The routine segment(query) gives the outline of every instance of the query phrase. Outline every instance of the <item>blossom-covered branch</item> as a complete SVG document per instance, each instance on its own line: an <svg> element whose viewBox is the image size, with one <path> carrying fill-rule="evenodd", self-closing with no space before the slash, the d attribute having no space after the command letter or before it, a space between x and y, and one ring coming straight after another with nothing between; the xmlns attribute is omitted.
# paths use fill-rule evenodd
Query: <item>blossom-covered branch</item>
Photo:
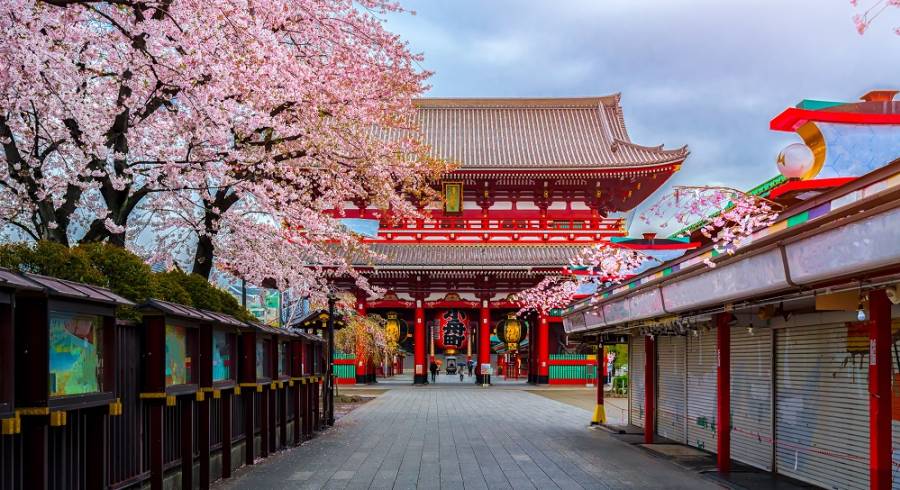
<svg viewBox="0 0 900 490"><path fill-rule="evenodd" d="M272 274L302 289L320 285L325 264L340 263L353 238L331 213L349 202L364 202L402 217L418 212L410 197L429 197L429 183L448 167L430 157L419 139L413 99L422 93L428 73L416 68L421 57L410 52L406 43L385 29L380 14L402 10L389 0L168 0L164 1L10 0L0 5L0 216L7 234L68 244L72 241L109 241L116 244L142 245L156 258L193 255L193 271L208 277L218 255L232 272L248 278ZM248 260L247 250L261 252L268 260ZM380 136L385 131L403 136L388 139ZM302 264L323 265L298 272Z"/></svg>
<svg viewBox="0 0 900 490"><path fill-rule="evenodd" d="M658 227L665 228L670 224L675 224L683 228L702 223L700 230L702 234L713 241L715 250L719 253L733 254L738 246L757 230L774 223L778 216L778 205L761 197L745 193L732 188L708 186L677 186L672 192L661 199L640 216L641 220L651 225L658 221ZM713 267L713 263L707 259L706 264Z"/></svg>
<svg viewBox="0 0 900 490"><path fill-rule="evenodd" d="M602 242L583 249L571 260L569 269L572 274L557 276L548 276L535 286L516 294L523 311L531 310L541 311L568 306L582 285L593 283L600 285L614 284L630 277L631 273L643 263L645 257L635 251L618 247Z"/></svg>
<svg viewBox="0 0 900 490"><path fill-rule="evenodd" d="M876 0L870 4L860 13L853 15L853 21L858 33L862 35L867 31L875 19L881 15L889 8L900 8L900 0ZM850 0L850 4L855 8L864 8L859 5L859 0ZM893 27L894 34L900 35L900 27Z"/></svg>

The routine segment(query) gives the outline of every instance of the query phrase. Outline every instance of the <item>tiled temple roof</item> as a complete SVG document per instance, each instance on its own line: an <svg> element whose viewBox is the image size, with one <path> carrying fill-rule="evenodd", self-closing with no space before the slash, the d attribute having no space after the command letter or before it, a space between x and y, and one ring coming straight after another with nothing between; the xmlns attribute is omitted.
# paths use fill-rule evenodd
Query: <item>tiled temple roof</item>
<svg viewBox="0 0 900 490"><path fill-rule="evenodd" d="M468 245L392 244L376 244L371 247L373 252L382 256L371 263L356 263L357 267L374 266L381 269L412 267L418 267L422 269L456 267L482 267L486 269L512 267L561 268L568 265L569 261L585 245L554 245L544 244L536 245L520 244L498 245Z"/></svg>
<svg viewBox="0 0 900 490"><path fill-rule="evenodd" d="M626 129L618 94L612 96L572 98L536 98L452 99L428 98L416 100L420 125L426 142L431 146L433 155L458 163L462 170L600 169L639 168L680 162L688 155L688 148L667 149L642 146L632 143Z"/></svg>

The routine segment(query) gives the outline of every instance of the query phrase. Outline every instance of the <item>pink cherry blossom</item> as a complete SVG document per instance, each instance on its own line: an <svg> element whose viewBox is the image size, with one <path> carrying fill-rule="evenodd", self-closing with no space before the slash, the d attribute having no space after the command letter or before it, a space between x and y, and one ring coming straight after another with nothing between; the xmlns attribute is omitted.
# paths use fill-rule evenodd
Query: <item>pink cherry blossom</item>
<svg viewBox="0 0 900 490"><path fill-rule="evenodd" d="M174 255L194 257L193 270L207 276L214 264L249 280L274 279L280 286L319 291L329 274L351 273L349 257L368 253L331 213L348 202L364 202L402 217L418 213L410 197L429 198L429 182L448 167L429 158L417 134L412 100L423 92L428 74L417 67L421 57L410 52L405 42L383 28L383 14L402 10L390 0L115 0L10 0L0 3L0 140L6 165L0 166L0 216L9 234L61 242L105 240L142 249L150 259L170 259ZM388 131L405 136L385 140L381 135Z"/></svg>
<svg viewBox="0 0 900 490"><path fill-rule="evenodd" d="M853 22L858 33L862 36L869 29L873 22L889 8L900 8L900 0L875 0L870 2L866 5L860 6L858 0L850 0L851 7L864 9L861 14L854 14L852 18ZM900 34L900 26L893 29L896 34Z"/></svg>
<svg viewBox="0 0 900 490"><path fill-rule="evenodd" d="M685 229L697 223L703 223L699 230L705 237L711 239L717 252L731 254L757 230L773 224L779 215L775 209L778 205L763 198L725 187L703 186L690 187L684 186L674 188L671 194L664 196L647 210L644 216L649 215L661 222L660 227L669 222L673 222ZM648 224L652 224L650 217L644 217L643 221ZM706 259L705 264L712 266L713 262Z"/></svg>
<svg viewBox="0 0 900 490"><path fill-rule="evenodd" d="M606 242L602 242L583 249L571 260L570 266L578 274L565 276L547 276L537 285L516 294L522 307L520 311L545 311L555 308L563 308L569 305L581 285L593 283L603 286L617 283L631 276L632 272L642 264L646 258L635 251L617 247Z"/></svg>

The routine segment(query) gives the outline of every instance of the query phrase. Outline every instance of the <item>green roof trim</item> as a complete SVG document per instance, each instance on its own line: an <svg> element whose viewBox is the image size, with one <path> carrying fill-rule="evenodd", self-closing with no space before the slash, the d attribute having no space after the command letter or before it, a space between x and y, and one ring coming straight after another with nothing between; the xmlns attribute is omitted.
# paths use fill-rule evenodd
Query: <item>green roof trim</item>
<svg viewBox="0 0 900 490"><path fill-rule="evenodd" d="M787 178L780 174L755 187L748 191L748 194L756 196L765 197L774 189L787 182Z"/></svg>
<svg viewBox="0 0 900 490"><path fill-rule="evenodd" d="M809 110L820 110L842 105L846 104L842 102L825 101L817 100L805 99L798 103L796 107L800 109Z"/></svg>
<svg viewBox="0 0 900 490"><path fill-rule="evenodd" d="M809 212L805 210L805 212L792 216L788 218L786 226L789 228L805 222L809 220Z"/></svg>

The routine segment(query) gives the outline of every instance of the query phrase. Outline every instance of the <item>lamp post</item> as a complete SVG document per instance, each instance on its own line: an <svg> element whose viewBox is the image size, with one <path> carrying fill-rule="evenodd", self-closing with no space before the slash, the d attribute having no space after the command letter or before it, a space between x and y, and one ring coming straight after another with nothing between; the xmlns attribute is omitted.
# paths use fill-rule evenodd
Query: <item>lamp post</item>
<svg viewBox="0 0 900 490"><path fill-rule="evenodd" d="M329 292L328 299L327 342L328 357L325 386L326 390L326 412L325 421L328 426L333 426L335 421L334 412L334 325L335 303L335 296Z"/></svg>

